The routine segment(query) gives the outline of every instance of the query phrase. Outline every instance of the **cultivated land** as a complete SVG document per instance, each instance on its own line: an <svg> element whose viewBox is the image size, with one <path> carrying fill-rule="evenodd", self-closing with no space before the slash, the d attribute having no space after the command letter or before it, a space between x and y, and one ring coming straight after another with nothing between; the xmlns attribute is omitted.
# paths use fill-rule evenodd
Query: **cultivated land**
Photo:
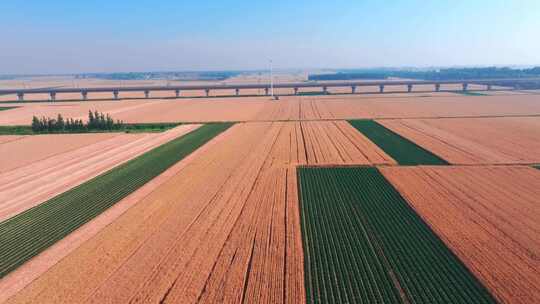
<svg viewBox="0 0 540 304"><path fill-rule="evenodd" d="M540 171L532 168L524 167L419 167L381 168L382 172L402 194L416 211L501 302L508 303L536 303L540 298L540 250L539 225L540 209L538 205L538 198L540 194Z"/></svg>
<svg viewBox="0 0 540 304"><path fill-rule="evenodd" d="M19 136L0 136L0 176L23 169L37 177L34 185L55 185L48 202L36 198L33 203L35 210L47 210L46 221L35 215L18 222L16 231L34 230L40 241L20 242L12 232L0 234L9 246L0 246L11 259L1 259L9 273L0 280L0 302L17 303L142 302L185 303L245 302L298 303L313 302L309 262L302 236L297 167L304 165L325 167L362 166L377 167L406 200L395 200L362 224L381 240L382 251L372 252L377 260L384 251L383 268L405 276L375 283L371 287L391 291L401 301L420 302L454 286L438 279L450 279L472 292L462 302L490 300L474 282L481 282L497 300L514 303L538 303L537 272L538 209L535 202L540 170L506 164L538 164L538 120L540 104L539 94L514 91L495 96L468 96L446 92L308 96L289 96L273 102L267 97L227 98L202 98L5 104L20 107L0 112L0 125L29 125L33 115L86 118L89 109L101 111L129 123L158 122L238 122L222 133L188 149L181 143L175 148L192 153L168 162L167 167L148 178L146 169L136 169L129 179L110 178L113 185L145 176L139 186L107 202L88 214L79 202L93 202L90 192L82 191L85 198L71 205L70 213L47 212L54 195L79 191L73 186L113 167L168 141L162 138L174 130L152 134L78 134ZM436 255L411 262L407 267L396 266L403 260L390 241L413 225L388 230L381 223L389 222L388 211L401 209L422 228L411 236L429 235L429 242L408 239L407 245L439 244L436 251L447 257L444 263ZM446 165L433 167L418 166L404 167L403 151L369 136L375 130L376 134L391 134L391 143L401 142L451 163L476 165L472 167ZM354 180L358 191L347 196L353 198L371 193L399 196L386 181L385 191L374 192L366 176ZM333 178L316 187L323 194L331 193L331 184L339 188L335 195L348 194ZM312 217L312 224L319 230L344 237L325 224L328 217ZM375 119L376 129L354 128L347 120ZM320 203L321 208L342 208L358 201L342 199ZM20 202L25 191L31 196L36 187L20 180ZM408 155L414 165L427 163L415 152ZM423 131L413 137L402 130L420 126ZM63 174L47 173L55 162ZM361 260L348 259L350 271ZM168 160L159 156L154 164L161 166ZM360 214L367 211L362 204L353 208ZM85 157L78 151L94 151L93 157ZM341 217L334 222L350 231ZM342 261L331 254L325 263ZM356 298L368 295L350 288ZM437 300L458 295L445 292ZM27 252L43 250L31 259ZM329 249L329 242L323 240L319 245ZM342 286L325 283L329 290ZM432 254L424 246L421 254ZM6 182L18 183L7 175ZM100 191L109 196L116 191ZM20 259L26 263L6 263ZM71 172L66 164L72 159ZM8 186L4 191L17 191ZM96 80L95 86L106 84ZM54 245L42 243L52 240Z"/></svg>
<svg viewBox="0 0 540 304"><path fill-rule="evenodd" d="M86 118L89 110L96 110L109 114L116 119L129 123L162 122L202 122L225 121L254 121L340 119L383 118L418 118L500 116L540 116L540 95L498 96L465 96L453 94L452 96L437 95L435 94L425 97L404 94L370 95L289 96L281 98L279 102L271 102L268 97L245 97L237 98L165 100L159 99L139 100L39 103L14 103L21 108L0 112L0 125L29 125L33 115L52 117L60 113L65 117Z"/></svg>
<svg viewBox="0 0 540 304"><path fill-rule="evenodd" d="M503 117L499 118L430 119L400 120L380 120L379 123L449 161L454 164L529 164L540 163L540 117Z"/></svg>
<svg viewBox="0 0 540 304"><path fill-rule="evenodd" d="M415 213L397 192L375 168L364 167L350 168L300 168L299 173L302 208L302 222L305 250L308 302L340 303L495 303L487 291Z"/></svg>
<svg viewBox="0 0 540 304"><path fill-rule="evenodd" d="M74 134L52 135L20 136L11 136L13 135L0 136L0 173L5 173L12 170L29 165L54 156L69 152L107 140L109 140L122 135L119 133L101 133L99 134Z"/></svg>
<svg viewBox="0 0 540 304"><path fill-rule="evenodd" d="M8 153L16 158L11 160L12 163L26 162L30 159L38 159L32 162L5 172L0 173L0 196L5 198L0 204L0 222L25 210L35 206L110 169L175 138L183 135L199 127L201 125L182 125L166 132L158 134L121 134L80 148L59 153L49 157L41 159L42 155L42 149L36 142L44 145L40 136L29 136L23 144L16 147L3 147ZM86 136L94 137L93 133L75 137L68 135L56 135L52 138L48 136L54 142L68 136L72 142L80 137L84 142ZM29 149L32 144L35 148ZM27 152L33 152L30 156Z"/></svg>

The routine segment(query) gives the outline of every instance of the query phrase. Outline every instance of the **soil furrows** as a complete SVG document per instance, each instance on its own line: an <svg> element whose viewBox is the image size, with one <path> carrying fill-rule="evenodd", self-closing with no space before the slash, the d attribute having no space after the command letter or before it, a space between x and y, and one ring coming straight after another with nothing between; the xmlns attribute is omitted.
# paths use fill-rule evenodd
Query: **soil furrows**
<svg viewBox="0 0 540 304"><path fill-rule="evenodd" d="M109 140L105 144L99 143L74 151L68 152L69 156L64 154L49 158L44 163L50 167L44 167L39 164L17 169L0 175L0 181L7 175L17 179L5 183L6 186L0 187L0 194L8 198L0 205L0 220L5 219L19 213L84 182L153 148L177 137L185 134L199 127L199 125L184 125L160 134L141 134L141 136L121 135Z"/></svg>
<svg viewBox="0 0 540 304"><path fill-rule="evenodd" d="M540 160L540 131L540 117L524 117L520 118L510 117L500 117L498 118L483 118L431 119L384 120L380 122L411 139L435 152L439 152L452 162L458 164L476 164L480 163L495 164L523 164L534 163Z"/></svg>
<svg viewBox="0 0 540 304"><path fill-rule="evenodd" d="M323 122L301 122L305 127L306 133L309 134L306 140L314 149L316 156L316 162L320 164L327 163L334 163L341 164L345 162L342 156L336 148L333 141L329 137L327 133L326 134L327 129L322 127Z"/></svg>
<svg viewBox="0 0 540 304"><path fill-rule="evenodd" d="M479 183L475 181L474 172L469 174L466 170L462 170L459 175L453 178L448 178L448 176L436 171L432 171L427 173L435 179L439 179L445 183L460 190L460 199L467 199L475 201L476 205L471 205L470 211L476 213L486 220L486 224L490 224L493 228L498 230L516 242L529 255L533 257L540 257L540 241L537 237L540 233L540 225L537 225L536 220L538 218L540 209L535 210L531 203L535 205L536 201L531 201L510 189L505 190L507 184L512 183L506 176L501 176L497 179L504 183L499 183L491 178L490 168L486 168L482 173L486 178L487 182ZM535 179L526 184L536 189L540 187L540 179ZM508 204L505 202L512 201L517 198L520 198L520 205ZM515 217L520 218L520 221L510 221L506 219ZM524 208L528 211L526 213L522 212ZM474 196L469 194L476 192Z"/></svg>
<svg viewBox="0 0 540 304"><path fill-rule="evenodd" d="M248 275L244 303L252 303L256 301L262 303L280 303L284 301L283 295L285 291L284 287L285 247L285 233L284 229L285 225L284 216L286 188L286 169L281 168L266 171L271 179L271 186L270 191L265 194L260 194L268 197L266 204L267 211L263 221L256 225L258 232L256 235L255 240L251 267Z"/></svg>
<svg viewBox="0 0 540 304"><path fill-rule="evenodd" d="M296 166L290 166L287 171L287 186L286 199L287 205L285 210L286 224L286 244L285 275L285 288L286 292L285 303L294 303L301 304L306 302L306 294L304 280L304 260L302 238L300 220L300 211L298 197L298 188Z"/></svg>
<svg viewBox="0 0 540 304"><path fill-rule="evenodd" d="M278 129L272 126L265 135L261 144L256 147L255 153L251 154L249 160L241 166L240 174L236 175L235 188L225 187L230 193L230 197L224 200L224 208L229 209L230 216L221 216L221 221L212 226L211 230L200 237L193 243L194 249L192 256L186 258L185 266L176 268L176 277L173 285L169 286L170 290L167 292L167 296L161 299L165 302L176 302L189 303L195 301L199 296L219 254L236 221L240 215L247 199L251 195L255 181L259 177L261 168L276 137ZM149 285L145 286L140 292L146 298L136 297L145 301L152 301L151 295L157 294L156 278L153 278ZM182 255L175 255L177 262L182 262ZM181 247L189 247L190 243L180 242ZM201 222L207 220L201 214ZM204 226L203 222L194 226ZM196 234L191 231L185 234ZM211 208L216 209L216 205Z"/></svg>
<svg viewBox="0 0 540 304"><path fill-rule="evenodd" d="M383 152L380 148L373 143L346 122L320 121L315 122L300 122L302 127L308 153L308 163L313 164L395 164L394 160Z"/></svg>
<svg viewBox="0 0 540 304"><path fill-rule="evenodd" d="M509 163L508 158L497 151L492 151L485 147L472 141L461 138L447 131L428 126L420 121L416 122L406 122L402 120L381 120L379 122L393 131L413 141L423 147L435 153L441 152L441 156L455 164L466 164L485 163L490 161L493 163Z"/></svg>
<svg viewBox="0 0 540 304"><path fill-rule="evenodd" d="M340 133L348 139L352 145L354 145L361 155L368 160L369 163L374 164L396 164L395 160L394 160L389 156L379 147L369 140L366 136L359 132L346 121L335 121L334 124L339 129Z"/></svg>
<svg viewBox="0 0 540 304"><path fill-rule="evenodd" d="M105 301L127 302L154 301L161 301L168 291L175 286L185 287L188 276L179 277L179 273L187 269L192 265L212 254L212 250L221 249L219 238L227 236L228 225L232 225L243 204L243 199L249 192L251 185L257 174L257 170L249 170L254 168L253 163L257 161L258 153L248 154L242 163L225 171L228 175L215 191L206 194L195 193L195 196L177 197L176 202L187 202L192 201L203 206L194 214L188 217L181 216L186 206L180 203L170 206L171 215L141 247L106 281L100 287L91 297L92 301L98 303ZM266 124L246 125L245 128L256 134L259 138L267 132ZM187 274L198 275L202 268ZM203 185L197 184L201 192L206 192ZM205 254L194 255L199 250ZM207 250L203 249L207 246L211 246ZM131 279L127 281L126 276Z"/></svg>
<svg viewBox="0 0 540 304"><path fill-rule="evenodd" d="M246 203L244 211L231 234L221 253L199 300L206 303L225 302L238 302L243 301L249 303L254 301L271 303L282 302L297 303L303 301L304 296L302 288L297 286L301 284L302 272L302 266L298 264L298 255L301 251L299 228L298 208L287 205L297 203L297 195L290 198L288 192L293 190L287 188L289 174L286 165L287 155L290 151L286 140L294 124L278 124L281 129L259 179L260 185L256 185L252 194ZM292 212L289 216L286 228L286 211L288 207ZM286 235L288 230L293 235ZM285 275L290 272L290 276Z"/></svg>
<svg viewBox="0 0 540 304"><path fill-rule="evenodd" d="M109 139L121 135L118 133L98 133L96 134L55 134L43 135L25 136L19 140L13 141L0 145L0 155L3 155L0 159L0 172L3 173L21 167L44 160L52 156L71 151Z"/></svg>
<svg viewBox="0 0 540 304"><path fill-rule="evenodd" d="M180 172L130 209L92 239L85 243L16 296L12 302L25 301L31 299L47 298L54 302L79 302L87 297L104 282L140 247L154 234L160 229L167 231L174 229L182 231L208 204L208 198L214 195L235 169L246 158L254 144L259 141L260 129L265 130L264 126L248 128L238 125L232 127L226 134L226 138L211 148L203 152ZM183 222L183 227L166 227L162 224L174 217ZM181 208L181 212L171 212L171 206ZM58 280L54 278L69 276L71 280ZM209 177L216 183L207 183ZM96 263L87 263L87 261L96 261Z"/></svg>
<svg viewBox="0 0 540 304"><path fill-rule="evenodd" d="M10 142L22 139L28 136L18 135L0 135L0 145L9 143Z"/></svg>
<svg viewBox="0 0 540 304"><path fill-rule="evenodd" d="M203 289L198 301L204 303L223 303L234 302L238 303L242 302L245 292L245 285L248 274L251 268L255 237L257 227L253 224L258 222L258 219L267 215L265 197L260 198L253 195L249 197L242 214L226 242ZM256 183L254 187L254 194L266 193L269 189L268 178L260 178Z"/></svg>
<svg viewBox="0 0 540 304"><path fill-rule="evenodd" d="M540 265L538 257L538 235L539 227L537 222L527 220L531 214L538 214L539 210L533 199L538 196L540 173L534 169L526 167L438 167L394 168L380 168L384 174L404 196L410 204L441 238L502 303L531 303L538 302L540 298Z"/></svg>

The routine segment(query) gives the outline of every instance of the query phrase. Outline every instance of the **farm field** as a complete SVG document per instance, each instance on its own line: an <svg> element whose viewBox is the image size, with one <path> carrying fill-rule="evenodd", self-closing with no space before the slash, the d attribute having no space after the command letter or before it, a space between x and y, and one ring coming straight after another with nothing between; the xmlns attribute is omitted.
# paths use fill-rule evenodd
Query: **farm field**
<svg viewBox="0 0 540 304"><path fill-rule="evenodd" d="M154 134L120 134L83 147L58 153L46 158L37 160L19 167L0 173L0 197L6 198L0 202L0 222L27 209L35 206L104 172L156 147L196 129L201 125L182 125L164 133ZM32 149L27 148L36 140L44 145L40 136L28 136L24 145L15 147L23 152L33 151L38 158L42 151L40 145ZM9 160L14 163L27 160L33 156L10 149L5 149L9 154L20 158ZM66 135L55 135L51 140L57 141ZM85 134L85 136L93 136L93 134ZM73 140L73 136L67 135Z"/></svg>
<svg viewBox="0 0 540 304"><path fill-rule="evenodd" d="M534 202L540 172L531 166L538 165L540 100L538 95L466 96L448 92L417 92L409 94L389 92L384 94L284 96L273 102L268 97L163 99L72 102L14 103L15 109L0 112L0 125L29 125L33 114L87 119L88 109L101 111L127 123L171 122L189 123L163 133L143 134L109 133L18 136L0 136L0 210L8 221L0 219L0 271L0 303L123 303L127 302L202 303L239 302L304 303L358 300L414 303L487 302L531 303L537 301L535 248L539 230L533 225L538 218ZM321 199L316 209L304 210L302 180L297 176L306 170L337 172L315 183L312 195ZM322 216L311 216L311 230L333 238L318 239L321 261L306 252L315 245L302 235L302 214L317 210L329 213ZM178 142L170 157L157 157L150 171L139 166L127 173L111 173L162 147ZM235 123L193 145L178 141L213 126L210 122ZM446 211L445 203L465 213L471 219ZM83 187L103 187L119 191L88 191ZM354 174L340 182L349 170L367 172ZM448 212L441 229L436 222ZM351 235L352 226L366 233ZM412 199L428 206L423 212ZM339 252L328 251L339 244L344 248ZM327 268L313 268L315 260ZM359 247L370 250L352 250L354 241ZM369 265L375 272L361 274ZM346 284L331 284L340 277ZM428 175L420 181L417 172ZM520 261L513 270L512 259ZM335 266L341 273L327 271ZM401 212L398 221L392 212ZM477 253L485 242L492 242Z"/></svg>
<svg viewBox="0 0 540 304"><path fill-rule="evenodd" d="M338 168L307 168L299 168L302 223L304 237L307 302L338 303L496 303L487 291L406 203L396 190L389 184L375 167Z"/></svg>
<svg viewBox="0 0 540 304"><path fill-rule="evenodd" d="M390 155L401 165L445 165L448 163L442 159L405 138L393 132L372 120L353 120L348 122L355 128L384 150L384 151Z"/></svg>
<svg viewBox="0 0 540 304"><path fill-rule="evenodd" d="M34 256L38 254L82 225L95 217L189 154L216 135L228 128L230 124L215 124L202 126L197 130L158 147L130 161L72 189L50 199L36 207L25 211L0 223L0 230L3 242L0 247L0 277L3 277ZM81 207L80 202L85 202Z"/></svg>
<svg viewBox="0 0 540 304"><path fill-rule="evenodd" d="M4 173L57 155L75 150L101 142L109 140L122 135L121 133L96 133L94 134L80 134L44 135L27 136L5 135L0 135L0 155L3 155L0 159L0 173Z"/></svg>
<svg viewBox="0 0 540 304"><path fill-rule="evenodd" d="M444 167L388 167L380 169L386 178L392 183L415 210L492 293L501 303L537 303L540 299L540 264L538 258L540 253L539 222L540 210L538 204L538 197L540 193L540 171L528 167L510 166L474 166L460 167L446 166Z"/></svg>
<svg viewBox="0 0 540 304"><path fill-rule="evenodd" d="M29 125L33 115L53 117L60 113L65 117L76 118L86 118L89 110L97 110L101 112L108 113L116 119L120 119L127 123L172 122L256 121L357 119L396 118L480 117L504 116L540 116L540 95L488 96L465 96L443 93L433 93L423 97L415 93L408 94L396 93L380 95L285 96L280 98L280 102L272 101L267 97L234 97L210 99L201 98L170 100L159 99L108 101L24 103L9 104L20 108L0 112L0 125Z"/></svg>
<svg viewBox="0 0 540 304"><path fill-rule="evenodd" d="M444 119L378 120L379 123L454 164L532 164L540 162L540 117L501 117L499 118L466 118Z"/></svg>
<svg viewBox="0 0 540 304"><path fill-rule="evenodd" d="M305 302L300 228L299 224L295 166L299 164L364 163L394 163L382 151L359 134L346 122L270 122L237 124L225 133L221 141L200 154L175 175L70 254L10 300L15 302L43 297L70 302L91 299L95 302L120 301L131 299L160 300L167 294L166 302L188 302L199 297L202 302L214 303L220 299L251 299L255 297L292 303ZM339 148L349 152L347 157L336 152L338 148L313 136L311 132L326 132ZM99 265L80 262L97 259L96 254L101 256ZM69 274L70 284L56 278ZM272 280L262 278L272 275Z"/></svg>

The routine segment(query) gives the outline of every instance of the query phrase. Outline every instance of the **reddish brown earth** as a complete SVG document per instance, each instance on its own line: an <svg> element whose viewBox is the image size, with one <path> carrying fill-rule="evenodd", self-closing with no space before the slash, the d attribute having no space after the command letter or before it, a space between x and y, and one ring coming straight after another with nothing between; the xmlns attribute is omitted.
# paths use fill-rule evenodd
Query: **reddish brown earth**
<svg viewBox="0 0 540 304"><path fill-rule="evenodd" d="M257 301L300 303L305 301L302 246L297 195L295 165L308 163L323 164L330 162L368 164L372 162L393 163L391 159L361 136L349 134L351 128L343 122L239 123L222 135L224 139L203 150L180 170L87 241L68 255L9 300L14 303L47 299L54 302L154 302L158 301L187 303L197 301L210 303L233 300L251 303ZM303 133L302 128L306 132L324 132L329 137L324 141ZM310 148L317 152L306 153Z"/></svg>
<svg viewBox="0 0 540 304"><path fill-rule="evenodd" d="M378 122L390 129L454 164L523 164L540 163L540 117L501 117L499 118L471 118L437 119L391 120L379 120Z"/></svg>
<svg viewBox="0 0 540 304"><path fill-rule="evenodd" d="M380 169L383 174L399 191L409 203L440 237L495 296L502 303L540 303L540 220L540 206L537 201L540 196L540 170L527 167L508 166L450 167L385 167Z"/></svg>
<svg viewBox="0 0 540 304"><path fill-rule="evenodd" d="M16 103L20 108L0 112L0 125L29 125L33 115L53 117L60 113L65 117L81 118L86 119L88 110L97 110L111 114L113 118L123 120L130 123L143 122L178 122L247 121L306 120L323 120L369 118L429 118L448 117L505 116L519 115L524 116L540 115L540 95L476 96L463 96L446 93L415 93L409 94L395 93L391 94L308 96L293 96L283 97L278 101L273 101L268 97L252 97L207 99L201 98L174 100L157 99L141 100L41 103Z"/></svg>
<svg viewBox="0 0 540 304"><path fill-rule="evenodd" d="M0 174L0 221L4 220L41 203L98 175L139 155L175 138L183 135L195 129L201 125L182 125L162 133L142 134L123 134L77 149L58 154ZM68 135L52 135L51 140L57 140L55 136L64 137ZM36 153L40 153L40 148L32 150ZM36 136L26 138L30 141Z"/></svg>
<svg viewBox="0 0 540 304"><path fill-rule="evenodd" d="M0 143L0 173L4 173L30 164L38 162L57 155L75 150L104 141L109 140L121 135L121 133L98 133L94 134L81 134L43 135L23 136L18 138L10 136L9 139Z"/></svg>

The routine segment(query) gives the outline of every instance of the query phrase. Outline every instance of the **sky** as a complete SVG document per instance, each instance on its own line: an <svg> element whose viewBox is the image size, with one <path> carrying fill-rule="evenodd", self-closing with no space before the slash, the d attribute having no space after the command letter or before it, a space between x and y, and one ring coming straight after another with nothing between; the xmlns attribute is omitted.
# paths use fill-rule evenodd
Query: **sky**
<svg viewBox="0 0 540 304"><path fill-rule="evenodd" d="M334 1L298 0L294 1L278 0L271 1L227 0L204 1L166 0L102 0L84 1L62 0L2 0L0 6L0 74L42 74L98 72L202 70L240 70L267 69L270 58L277 69L458 66L528 65L540 64L540 1L536 0L439 0Z"/></svg>

